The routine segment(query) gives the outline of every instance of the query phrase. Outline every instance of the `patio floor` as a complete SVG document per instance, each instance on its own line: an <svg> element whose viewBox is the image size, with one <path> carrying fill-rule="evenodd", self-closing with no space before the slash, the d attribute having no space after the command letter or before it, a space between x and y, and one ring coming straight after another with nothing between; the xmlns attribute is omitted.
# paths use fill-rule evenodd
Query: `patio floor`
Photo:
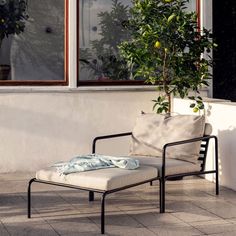
<svg viewBox="0 0 236 236"><path fill-rule="evenodd" d="M182 181L176 181L168 182L167 187L167 213L163 214L159 214L158 201L158 189L157 182L154 186L144 185L117 193L108 196L106 207L106 235L145 236L174 236L197 235L211 235L236 236L236 192L226 188L221 187L221 191L219 196L215 196L214 191L214 184L199 178L195 178ZM29 173L27 174L16 173L14 174L0 174L0 236L14 235L25 236L29 235L36 236L41 235L45 236L68 235L100 235L100 196L96 195L96 200L90 204L87 200L88 193L80 191L51 186L44 185L36 183L33 185L32 204L33 208L32 219L27 219L26 214L26 198L27 182L34 175Z"/></svg>

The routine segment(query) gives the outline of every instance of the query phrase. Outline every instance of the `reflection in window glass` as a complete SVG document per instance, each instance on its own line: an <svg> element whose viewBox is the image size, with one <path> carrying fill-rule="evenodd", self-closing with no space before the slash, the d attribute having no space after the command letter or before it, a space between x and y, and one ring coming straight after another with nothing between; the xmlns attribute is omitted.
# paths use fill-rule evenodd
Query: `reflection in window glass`
<svg viewBox="0 0 236 236"><path fill-rule="evenodd" d="M196 0L190 0L189 3L188 2L186 6L188 8L185 10L190 11L196 11Z"/></svg>
<svg viewBox="0 0 236 236"><path fill-rule="evenodd" d="M117 47L123 40L127 40L129 37L129 33L125 25L129 17L129 9L132 4L132 0L80 0L79 3L79 81L117 81L124 80L122 81L133 79L129 74L126 62L120 57L118 48ZM196 0L191 0L187 6L187 11L196 11ZM140 78L136 78L136 80L140 80Z"/></svg>
<svg viewBox="0 0 236 236"><path fill-rule="evenodd" d="M28 19L21 23L25 26L22 32L15 32L18 34L10 34L2 40L2 44L0 50L0 68L2 64L9 70L7 76L7 71L1 73L1 68L0 71L0 80L23 81L64 81L64 32L64 0L5 0L6 4L5 6L8 10L10 4L18 4L22 2L27 2L27 8Z"/></svg>
<svg viewBox="0 0 236 236"><path fill-rule="evenodd" d="M112 0L82 0L80 3L80 31L79 35L80 55L80 80L125 80L129 79L126 63L120 58L117 46L124 40L129 39L129 33L124 24L128 21L129 11L130 0L118 0L120 1Z"/></svg>

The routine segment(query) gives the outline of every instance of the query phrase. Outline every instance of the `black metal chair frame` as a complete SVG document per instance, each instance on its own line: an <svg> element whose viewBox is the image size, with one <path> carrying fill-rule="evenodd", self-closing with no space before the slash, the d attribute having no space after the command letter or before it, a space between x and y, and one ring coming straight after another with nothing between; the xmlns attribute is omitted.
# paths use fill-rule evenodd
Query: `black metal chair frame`
<svg viewBox="0 0 236 236"><path fill-rule="evenodd" d="M28 188L28 192L27 196L28 200L28 218L31 218L31 187L32 183L38 183L51 185L58 186L87 191L89 192L89 201L94 201L94 193L100 193L101 195L101 234L105 234L105 200L107 195L123 190L140 185L154 181L159 179L158 175L156 178L149 179L145 181L140 182L130 185L124 186L120 188L110 190L106 191L95 189L84 188L72 185L64 184L55 182L45 181L34 178L29 181ZM95 153L95 149L96 141L104 138L104 136L100 137L98 137L94 139L92 149L92 153ZM123 136L128 135L126 134L121 134L117 135L111 135L105 137L107 138L109 138Z"/></svg>
<svg viewBox="0 0 236 236"><path fill-rule="evenodd" d="M165 144L163 148L162 161L161 175L158 179L160 183L160 213L165 213L165 182L168 180L179 179L188 176L199 176L207 174L215 174L215 179L216 195L219 195L219 182L218 159L218 140L216 136L212 135L207 135L205 136L191 139L174 142L169 143ZM200 171L192 172L188 172L179 174L167 175L165 174L166 166L166 153L168 148L172 146L176 146L195 142L198 142L201 141L201 148L198 159L201 163L201 169ZM208 151L209 142L212 138L214 140L215 158L215 169L213 170L209 170L205 171L206 160ZM123 133L96 137L93 142L93 153L95 153L96 147L96 141L104 139L115 138L124 136L128 136L132 135L132 132L126 132L128 133ZM152 186L152 181L150 183Z"/></svg>
<svg viewBox="0 0 236 236"><path fill-rule="evenodd" d="M107 195L123 190L143 184L148 183L152 183L152 181L159 180L160 195L160 202L159 200L160 208L160 213L165 213L165 181L176 178L188 176L192 176L196 175L197 176L207 174L215 174L216 184L216 195L220 194L219 193L218 156L218 141L216 136L210 135L212 136L207 136L176 142L169 143L165 144L163 148L162 163L162 171L161 176L141 182L108 191L104 191L96 189L83 188L71 185L63 184L55 182L44 181L34 178L29 181L28 190L28 218L31 218L31 186L34 181L39 183L53 185L75 189L87 191L89 192L89 201L94 201L94 193L98 193L102 194L101 199L101 234L105 234L105 199ZM189 143L202 141L199 160L202 162L200 171L171 175L165 175L166 161L166 151L169 147ZM205 166L208 147L210 139L214 139L215 143L215 170L211 170L205 171ZM92 153L96 153L96 144L98 140L114 138L133 135L131 131L126 133L122 133L95 137L93 141L92 148Z"/></svg>
<svg viewBox="0 0 236 236"><path fill-rule="evenodd" d="M218 158L218 141L217 137L213 135L208 135L210 136L206 136L187 140L165 144L163 148L162 163L162 171L160 181L161 186L160 187L160 213L164 213L165 211L165 182L168 180L189 176L198 176L208 174L215 174L215 187L216 195L219 195L219 179ZM201 141L201 149L200 151L198 160L202 162L201 165L201 171L183 173L179 174L169 175L165 175L166 157L166 152L169 147L174 146L181 145L194 142L199 142L197 141ZM213 170L209 170L205 171L205 167L207 155L208 148L210 139L214 139L215 163L215 169Z"/></svg>

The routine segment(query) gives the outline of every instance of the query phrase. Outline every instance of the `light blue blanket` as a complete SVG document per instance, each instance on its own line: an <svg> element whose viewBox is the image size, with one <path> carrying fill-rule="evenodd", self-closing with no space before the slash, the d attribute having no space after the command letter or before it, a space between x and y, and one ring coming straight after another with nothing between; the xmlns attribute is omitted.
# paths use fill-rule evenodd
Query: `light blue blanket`
<svg viewBox="0 0 236 236"><path fill-rule="evenodd" d="M53 165L53 167L56 167L58 172L65 175L72 173L87 171L99 169L106 168L118 167L119 168L131 170L136 169L139 167L139 161L131 158L125 157L121 157L107 156L95 154L91 154L91 155L78 156L73 158L68 162L60 162Z"/></svg>

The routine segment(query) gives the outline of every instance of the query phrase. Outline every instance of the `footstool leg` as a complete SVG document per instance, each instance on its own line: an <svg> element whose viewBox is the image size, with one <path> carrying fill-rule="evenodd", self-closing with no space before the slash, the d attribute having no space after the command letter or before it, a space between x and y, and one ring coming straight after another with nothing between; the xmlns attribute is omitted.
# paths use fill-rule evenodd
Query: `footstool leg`
<svg viewBox="0 0 236 236"><path fill-rule="evenodd" d="M28 188L28 196L27 194L28 198L28 218L31 218L31 185L35 180L36 179L32 179L29 181Z"/></svg>
<svg viewBox="0 0 236 236"><path fill-rule="evenodd" d="M101 199L101 234L104 234L105 232L105 201L106 193L103 193Z"/></svg>
<svg viewBox="0 0 236 236"><path fill-rule="evenodd" d="M89 192L89 201L94 201L94 192L90 191Z"/></svg>

